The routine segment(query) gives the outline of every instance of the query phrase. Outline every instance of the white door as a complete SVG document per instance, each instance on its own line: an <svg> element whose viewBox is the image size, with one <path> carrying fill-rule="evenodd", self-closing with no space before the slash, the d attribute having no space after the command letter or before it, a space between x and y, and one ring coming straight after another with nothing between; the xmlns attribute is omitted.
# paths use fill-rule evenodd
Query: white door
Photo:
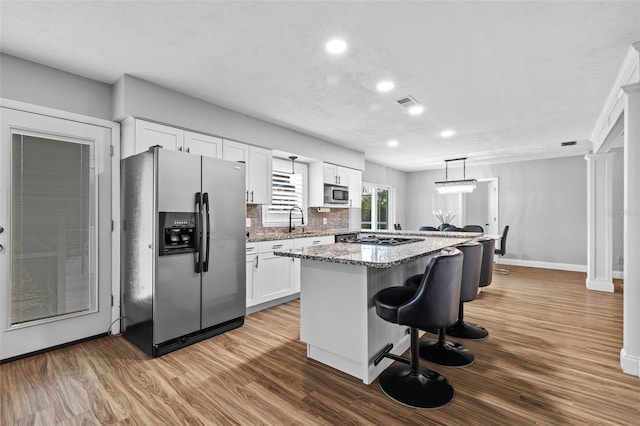
<svg viewBox="0 0 640 426"><path fill-rule="evenodd" d="M111 289L110 275L111 231L111 204L110 129L46 116L2 108L0 156L0 225L3 229L0 239L0 359L7 359L104 333L110 325Z"/></svg>

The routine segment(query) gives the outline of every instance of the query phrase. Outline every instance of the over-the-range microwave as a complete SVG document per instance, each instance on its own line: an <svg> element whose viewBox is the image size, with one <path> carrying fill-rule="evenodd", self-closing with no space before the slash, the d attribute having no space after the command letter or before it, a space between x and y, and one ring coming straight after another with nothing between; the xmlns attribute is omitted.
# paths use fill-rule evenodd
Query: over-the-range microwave
<svg viewBox="0 0 640 426"><path fill-rule="evenodd" d="M349 204L349 195L348 188L344 186L330 185L332 184L324 184L324 205L339 204Z"/></svg>

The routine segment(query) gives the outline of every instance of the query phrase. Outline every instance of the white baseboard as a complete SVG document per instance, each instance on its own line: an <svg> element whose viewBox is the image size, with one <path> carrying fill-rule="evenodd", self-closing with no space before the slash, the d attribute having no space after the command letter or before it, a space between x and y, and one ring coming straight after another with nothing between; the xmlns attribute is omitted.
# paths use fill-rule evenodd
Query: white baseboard
<svg viewBox="0 0 640 426"><path fill-rule="evenodd" d="M496 257L496 263L499 265L508 265L528 267L558 270L580 272L587 272L587 265L547 262L515 259L500 257ZM624 273L623 271L616 271L612 271L614 279L623 279Z"/></svg>
<svg viewBox="0 0 640 426"><path fill-rule="evenodd" d="M620 364L623 372L631 375L640 377L640 356L633 356L627 353L623 347L620 352Z"/></svg>
<svg viewBox="0 0 640 426"><path fill-rule="evenodd" d="M587 289L592 290L613 293L614 291L614 286L612 281L610 279L609 281L605 280L591 279L587 278L586 285Z"/></svg>

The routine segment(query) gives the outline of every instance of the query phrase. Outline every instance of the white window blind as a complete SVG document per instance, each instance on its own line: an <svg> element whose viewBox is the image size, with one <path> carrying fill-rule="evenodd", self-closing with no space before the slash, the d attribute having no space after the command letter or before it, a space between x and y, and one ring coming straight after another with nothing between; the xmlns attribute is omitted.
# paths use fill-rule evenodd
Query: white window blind
<svg viewBox="0 0 640 426"><path fill-rule="evenodd" d="M262 218L263 226L288 226L289 214L293 207L299 207L302 211L306 212L307 204L307 178L308 166L303 163L295 163L292 168L292 162L283 159L273 158L272 185L272 204L262 208ZM300 211L296 209L292 213L292 219L294 219L294 224L299 225L302 215ZM306 223L307 219L305 212L304 217ZM295 173L291 172L295 169Z"/></svg>

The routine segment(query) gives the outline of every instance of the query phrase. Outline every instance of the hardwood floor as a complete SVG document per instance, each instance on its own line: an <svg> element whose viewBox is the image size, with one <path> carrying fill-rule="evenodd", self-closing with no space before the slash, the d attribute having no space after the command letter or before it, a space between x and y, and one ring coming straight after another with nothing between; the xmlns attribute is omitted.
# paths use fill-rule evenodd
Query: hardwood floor
<svg viewBox="0 0 640 426"><path fill-rule="evenodd" d="M622 345L622 289L617 281L615 295L586 291L584 274L516 267L511 267L509 276L494 274L493 282L475 301L465 304L465 320L482 323L491 333L485 341L460 341L474 352L477 361L469 368L451 369L420 361L424 365L445 375L457 391L452 404L440 410L424 411L408 408L391 401L380 391L377 381L368 387L358 380L306 358L306 347L299 339L299 301L295 301L247 316L245 326L153 360L120 336L105 337L55 351L0 365L1 412L0 425L28 424L236 424L247 425L270 424L338 425L347 424L491 424L621 424L636 424L640 418L640 379L621 373L618 354Z"/></svg>

